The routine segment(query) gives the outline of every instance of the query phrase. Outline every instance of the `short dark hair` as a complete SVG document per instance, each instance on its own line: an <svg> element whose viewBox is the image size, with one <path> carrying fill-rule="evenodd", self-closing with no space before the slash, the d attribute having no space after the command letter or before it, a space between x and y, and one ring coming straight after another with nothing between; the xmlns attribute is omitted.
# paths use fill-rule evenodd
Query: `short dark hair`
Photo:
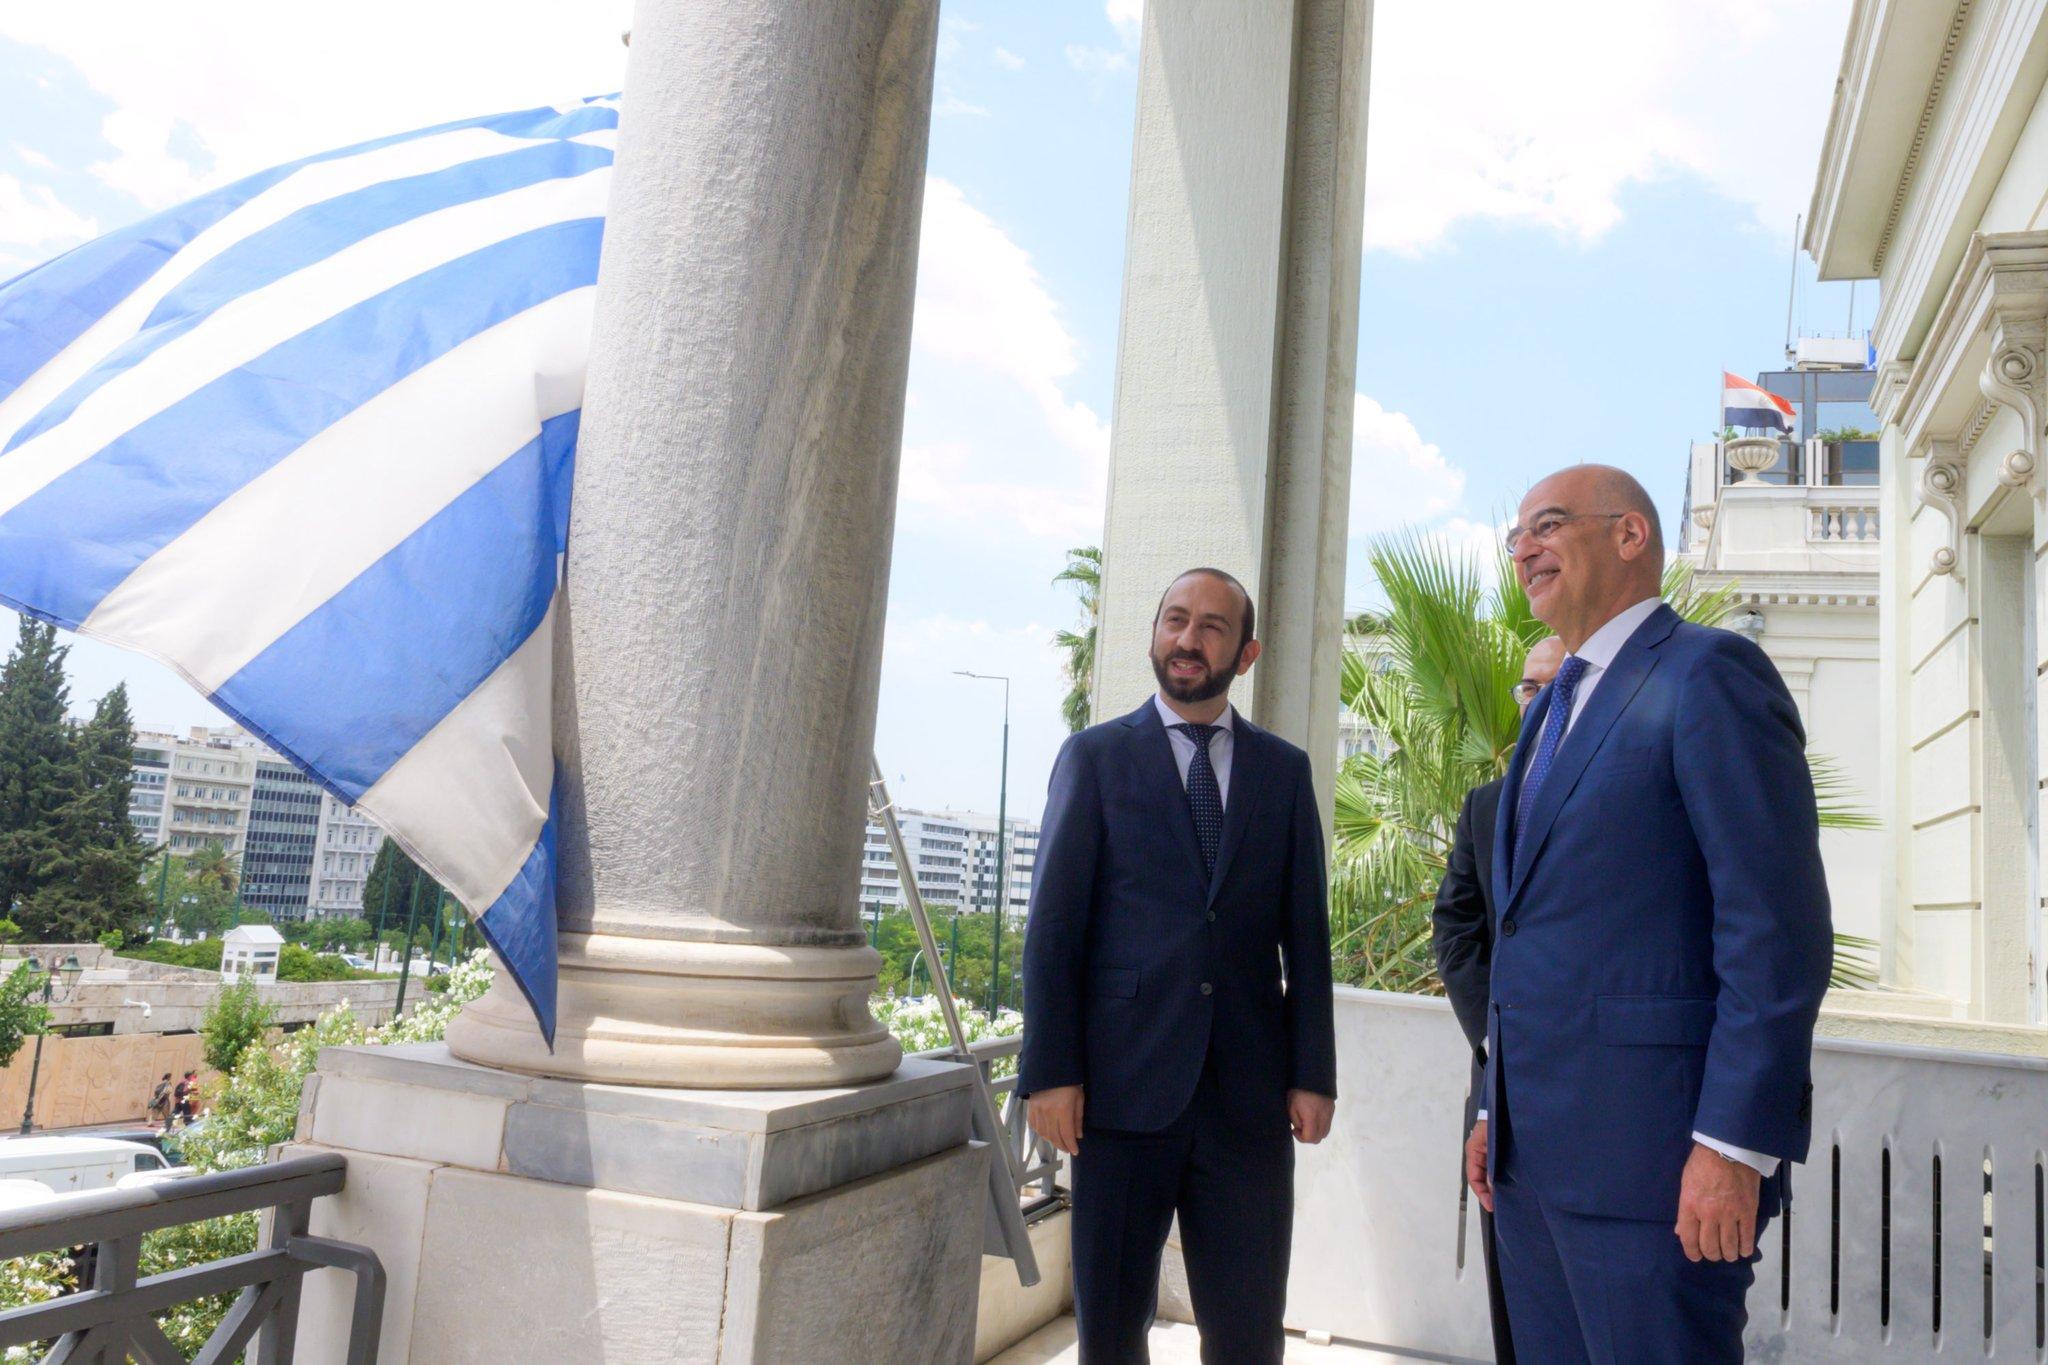
<svg viewBox="0 0 2048 1365"><path fill-rule="evenodd" d="M1154 623L1155 629L1162 613L1165 599L1175 585L1189 576L1206 575L1236 588L1244 600L1245 608L1239 649L1256 638L1256 608L1252 596L1240 580L1228 572L1217 568L1204 566L1189 569L1176 576L1163 592L1155 611Z"/></svg>

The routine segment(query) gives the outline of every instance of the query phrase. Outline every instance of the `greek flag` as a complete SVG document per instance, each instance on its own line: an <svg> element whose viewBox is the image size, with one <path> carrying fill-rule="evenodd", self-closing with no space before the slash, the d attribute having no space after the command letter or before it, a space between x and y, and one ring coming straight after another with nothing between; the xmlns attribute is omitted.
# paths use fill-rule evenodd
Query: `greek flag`
<svg viewBox="0 0 2048 1365"><path fill-rule="evenodd" d="M254 176L91 242L0 285L0 600L20 611L161 660L344 801L363 809L466 906L553 1039L555 998L555 777L550 724L551 642L618 101L607 97L434 127L307 158Z"/></svg>

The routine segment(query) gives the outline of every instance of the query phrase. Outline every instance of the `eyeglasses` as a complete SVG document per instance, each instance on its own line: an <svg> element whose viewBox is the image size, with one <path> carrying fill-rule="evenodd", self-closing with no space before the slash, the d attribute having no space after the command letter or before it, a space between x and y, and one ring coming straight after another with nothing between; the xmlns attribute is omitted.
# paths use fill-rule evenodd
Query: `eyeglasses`
<svg viewBox="0 0 2048 1365"><path fill-rule="evenodd" d="M1617 519L1628 513L1575 513L1552 511L1540 514L1529 527L1516 526L1509 529L1503 537L1505 548L1510 555L1514 555L1526 537L1538 544L1547 544L1570 522L1584 518Z"/></svg>
<svg viewBox="0 0 2048 1365"><path fill-rule="evenodd" d="M1533 701L1542 689L1543 684L1527 679L1516 682L1512 689L1512 695L1517 702L1525 705Z"/></svg>

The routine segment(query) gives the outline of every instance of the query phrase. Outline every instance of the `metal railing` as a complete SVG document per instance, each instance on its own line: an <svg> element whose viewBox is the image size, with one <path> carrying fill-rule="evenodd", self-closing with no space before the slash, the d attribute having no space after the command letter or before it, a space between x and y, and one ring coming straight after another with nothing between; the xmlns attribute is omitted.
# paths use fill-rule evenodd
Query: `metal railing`
<svg viewBox="0 0 2048 1365"><path fill-rule="evenodd" d="M1021 1051L1021 1036L1013 1036L980 1039L968 1045L972 1060L977 1063L997 1103L1006 1150L1003 1155L1016 1174L1022 1214L1028 1225L1067 1207L1067 1191L1058 1184L1063 1155L1029 1127L1025 1104L1016 1097L1015 1060ZM918 1055L935 1060L952 1060L957 1056L951 1048L939 1048Z"/></svg>
<svg viewBox="0 0 2048 1365"><path fill-rule="evenodd" d="M347 1162L339 1154L320 1154L134 1188L75 1195L0 1213L0 1260L87 1247L79 1263L91 1262L91 1288L0 1314L0 1349L51 1341L43 1365L109 1365L134 1359L146 1365L182 1365L186 1358L155 1323L154 1316L186 1302L239 1291L236 1302L193 1361L216 1365L244 1354L253 1365L290 1365L303 1278L308 1270L337 1267L355 1275L354 1306L344 1358L351 1365L372 1365L377 1355L385 1285L385 1273L374 1251L308 1233L312 1202L344 1188ZM259 1250L138 1279L142 1240L146 1233L258 1210L268 1214Z"/></svg>

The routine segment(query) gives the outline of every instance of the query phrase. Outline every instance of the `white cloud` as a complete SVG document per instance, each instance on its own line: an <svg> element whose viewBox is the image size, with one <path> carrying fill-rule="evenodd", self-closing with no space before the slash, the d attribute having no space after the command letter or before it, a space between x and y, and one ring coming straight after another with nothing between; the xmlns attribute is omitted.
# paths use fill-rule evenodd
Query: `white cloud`
<svg viewBox="0 0 2048 1365"><path fill-rule="evenodd" d="M1807 202L1849 0L1738 0L1710 7L1679 0L1585 0L1564 24L1552 8L1510 0L1448 6L1430 0L1387 0L1375 6L1365 228L1368 246L1398 250L1424 249L1462 219L1501 219L1537 223L1587 241L1616 224L1624 187L1677 172L1692 173L1752 209L1765 229L1789 234L1794 214Z"/></svg>
<svg viewBox="0 0 2048 1365"><path fill-rule="evenodd" d="M50 157L36 150L15 142L12 146L13 151L29 165L38 169L53 169L55 164Z"/></svg>
<svg viewBox="0 0 2048 1365"><path fill-rule="evenodd" d="M137 109L118 109L104 117L101 134L116 151L115 157L88 166L89 172L107 186L136 198L151 213L191 198L205 186L204 169L171 149L181 130L178 122Z"/></svg>
<svg viewBox="0 0 2048 1365"><path fill-rule="evenodd" d="M1355 397L1350 505L1350 533L1353 537L1370 536L1415 522L1433 522L1461 508L1466 482L1465 472L1447 461L1436 444L1425 441L1409 417L1399 412L1387 410L1370 397L1360 393Z"/></svg>
<svg viewBox="0 0 2048 1365"><path fill-rule="evenodd" d="M970 103L949 92L939 97L935 102L933 112L935 117L986 117L990 113L987 108Z"/></svg>
<svg viewBox="0 0 2048 1365"><path fill-rule="evenodd" d="M920 509L921 518L941 517L969 533L1008 527L1034 538L1065 545L1080 544L1099 537L1104 517L1104 489L1090 480L1073 485L1001 477L1007 470L989 468L1003 462L987 458L965 441L944 441L930 444L907 445L902 452L899 499Z"/></svg>
<svg viewBox="0 0 2048 1365"><path fill-rule="evenodd" d="M0 253L31 259L46 256L95 235L100 230L96 220L67 206L49 186L29 184L0 172Z"/></svg>
<svg viewBox="0 0 2048 1365"><path fill-rule="evenodd" d="M1106 14L1109 21L1129 45L1136 46L1139 40L1144 4L1144 0L1106 0Z"/></svg>
<svg viewBox="0 0 2048 1365"><path fill-rule="evenodd" d="M1068 44L1065 48L1065 56L1068 63L1074 70L1091 75L1106 75L1126 69L1130 65L1128 53L1080 44Z"/></svg>
<svg viewBox="0 0 2048 1365"><path fill-rule="evenodd" d="M993 50L992 59L996 64L1010 70L1021 70L1026 64L1026 59L1020 55L1006 48L999 46Z"/></svg>
<svg viewBox="0 0 2048 1365"><path fill-rule="evenodd" d="M19 5L0 8L0 36L57 53L113 105L117 121L107 131L116 153L102 168L109 181L150 203L172 191L179 165L206 164L189 186L224 182L308 154L432 123L615 90L622 84L626 53L618 35L630 24L630 0L601 0L570 6L539 0L424 5L396 0L362 0L347 11L246 0L222 0L199 11L137 0L112 0L95 5Z"/></svg>
<svg viewBox="0 0 2048 1365"><path fill-rule="evenodd" d="M933 176L927 180L923 212L913 345L943 360L968 365L1013 381L1029 395L1060 442L1077 452L1106 460L1109 429L1088 405L1067 399L1062 386L1079 367L1079 345L1061 320L1057 306L1031 262L1030 256L952 183Z"/></svg>

